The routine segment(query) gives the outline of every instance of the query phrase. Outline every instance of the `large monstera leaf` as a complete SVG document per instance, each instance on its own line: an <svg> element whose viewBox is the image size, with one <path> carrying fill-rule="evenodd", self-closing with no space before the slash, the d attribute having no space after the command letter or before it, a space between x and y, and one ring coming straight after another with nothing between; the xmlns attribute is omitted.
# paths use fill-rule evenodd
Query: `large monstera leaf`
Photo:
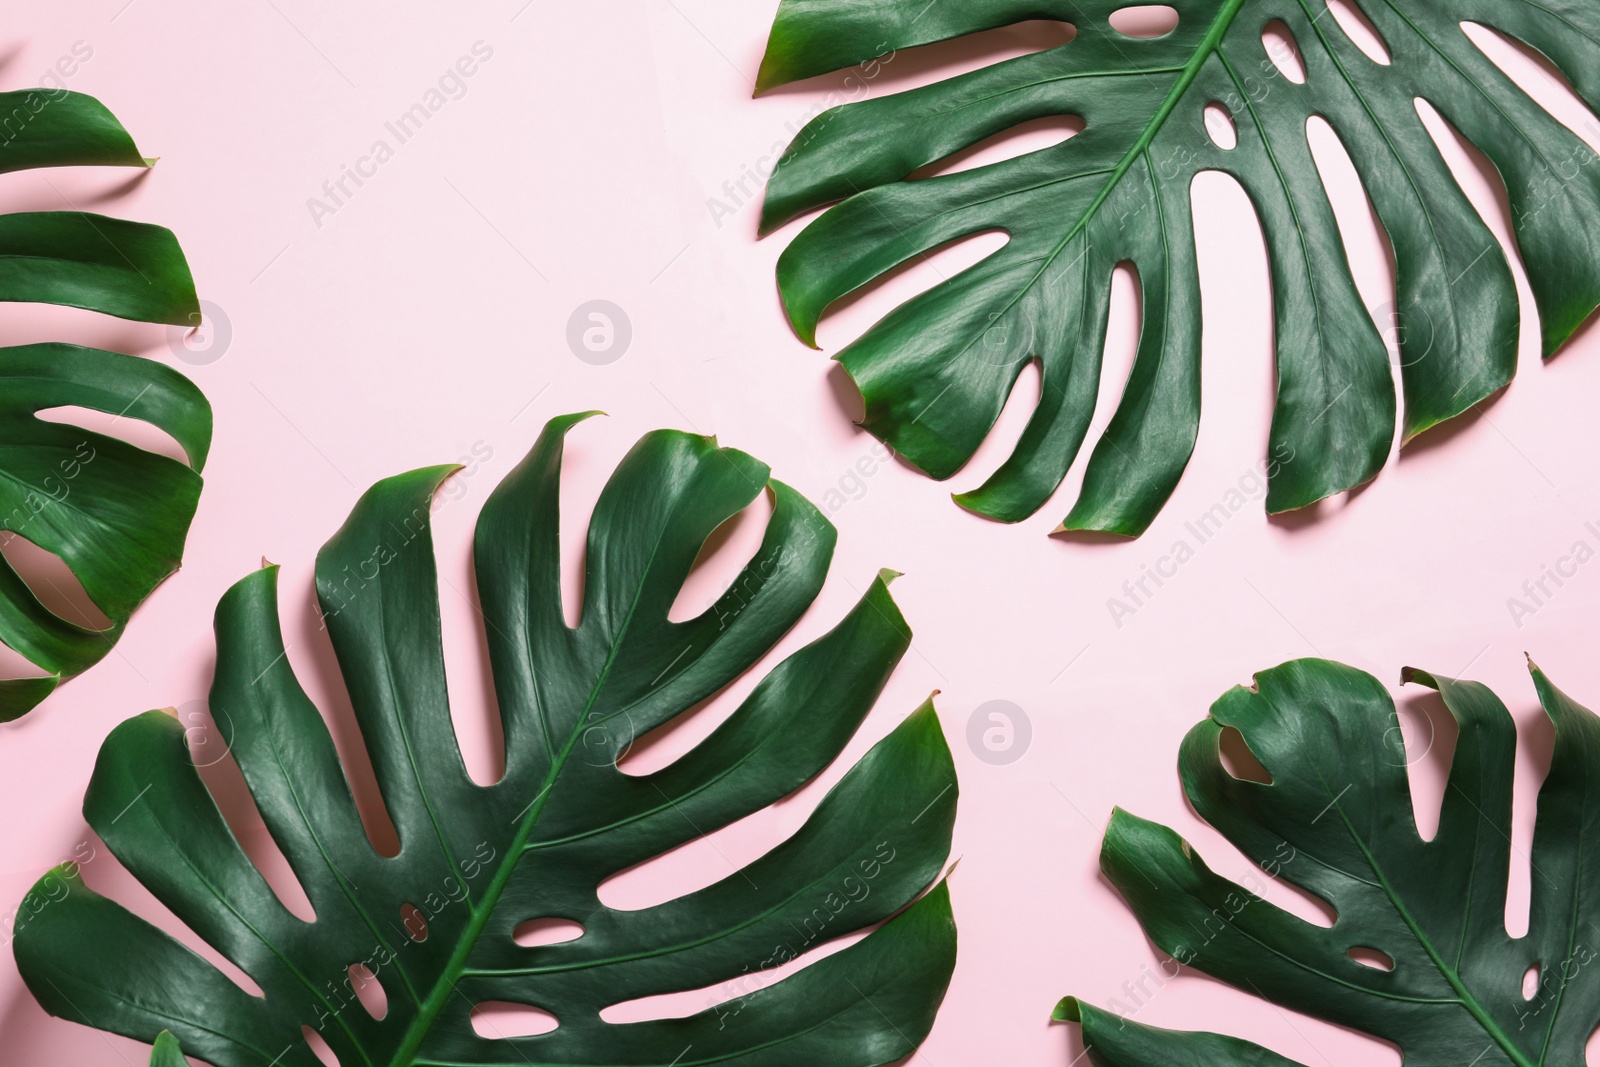
<svg viewBox="0 0 1600 1067"><path fill-rule="evenodd" d="M796 331L809 343L827 306L912 258L960 238L997 230L1010 237L1004 248L897 309L837 355L866 398L866 427L935 479L960 470L992 427L1025 364L1038 362L1043 394L1010 458L979 488L956 497L967 509L1008 522L1031 516L1058 487L1082 444L1096 404L1113 267L1131 261L1142 284L1142 328L1135 363L1064 528L1136 535L1145 530L1173 491L1196 442L1200 413L1201 306L1191 202L1191 181L1206 169L1234 175L1251 197L1266 236L1275 306L1277 401L1271 430L1269 511L1292 510L1369 481L1386 461L1395 432L1396 402L1387 350L1357 293L1333 212L1308 145L1308 119L1325 118L1350 154L1395 253L1405 440L1465 411L1508 383L1514 373L1519 315L1511 272L1494 238L1458 187L1418 114L1423 99L1492 160L1508 188L1516 238L1538 309L1545 356L1555 353L1600 301L1600 172L1594 152L1513 84L1463 32L1464 21L1487 25L1545 54L1592 108L1600 108L1600 5L1590 0L1353 0L1385 43L1390 63L1368 59L1319 0L1172 0L1177 28L1153 40L1122 35L1109 24L1120 0L782 0L758 80L760 89L868 61L887 52L1035 19L1060 19L1077 27L1071 42L910 91L847 104L817 116L781 157L766 192L764 231L840 199L786 248L777 267L782 299ZM909 181L911 173L1030 119L1080 115L1086 128L1060 145L963 172ZM1262 43L1271 22L1285 24L1304 58L1304 83L1281 74ZM1238 144L1226 149L1208 135L1203 112L1215 102L1230 114Z"/></svg>
<svg viewBox="0 0 1600 1067"><path fill-rule="evenodd" d="M14 719L40 703L65 676L76 675L107 655L135 609L178 565L197 502L212 430L211 410L200 392L186 377L154 361L70 344L46 343L0 349L0 538L21 537L63 559L110 625L101 629L88 617L65 618L42 602L10 562L0 556L0 641L43 670L44 676L0 680L0 721ZM0 214L0 301L48 303L75 307L133 320L191 326L200 324L200 310L188 266L173 234L162 227L73 211ZM0 93L0 173L34 168L91 165L149 167L117 120L94 98L57 89ZM80 427L39 417L42 411L74 406L147 422L168 433L185 450L187 464Z"/></svg>
<svg viewBox="0 0 1600 1067"><path fill-rule="evenodd" d="M1528 934L1512 939L1505 926L1517 729L1503 704L1484 686L1407 669L1404 678L1437 689L1459 728L1436 835L1425 842L1414 824L1404 747L1394 704L1376 678L1340 664L1308 659L1281 666L1224 695L1183 743L1179 769L1194 809L1270 877L1283 878L1326 902L1337 914L1330 928L1303 921L1215 873L1171 830L1118 811L1107 832L1100 863L1156 945L1175 960L1291 1009L1376 1036L1400 1048L1406 1063L1525 1067L1585 1063L1585 1044L1600 1023L1600 897L1600 857L1589 838L1600 819L1600 721L1532 670L1538 696L1555 729L1553 757L1539 796L1531 863L1535 872ZM1171 1067L1176 1064L1299 1067L1290 1060L1234 1038L1156 1029L1068 999L1056 1017L1081 1022L1091 1057L1103 1067ZM1220 759L1223 731L1235 728L1270 776L1270 783L1236 778ZM1383 954L1370 963L1357 962L1362 948ZM1538 977L1529 996L1523 986L1531 968Z"/></svg>
<svg viewBox="0 0 1600 1067"><path fill-rule="evenodd" d="M17 933L14 952L26 983L49 1012L148 1041L169 1029L188 1054L221 1067L317 1067L302 1027L319 1033L343 1065L881 1065L907 1056L927 1033L954 966L955 932L943 882L957 795L952 760L930 704L913 714L851 768L794 836L703 889L639 911L605 906L597 889L612 875L772 805L824 770L850 739L908 646L910 634L880 576L838 627L773 668L726 722L678 761L647 775L625 774L616 763L633 739L695 707L766 653L815 599L827 570L836 534L820 512L749 456L681 432L646 435L611 477L590 520L581 624L564 623L559 584L557 493L564 437L576 416L553 421L526 460L495 490L477 524L476 569L505 746L504 778L482 787L464 770L447 703L429 515L431 495L452 468L425 469L377 484L317 558L317 590L362 736L400 843L398 856L381 856L368 841L327 729L286 663L271 567L236 584L217 608L218 657L210 704L265 823L316 911L314 922L290 914L244 855L196 772L174 717L153 711L122 724L104 743L85 803L85 817L129 870L181 920L261 987L254 997L184 946L83 885L70 867ZM775 507L759 551L714 606L685 623L667 613L708 534L767 489ZM551 1033L498 1040L476 1035L469 1015L485 1001L533 1005L559 1020ZM602 1008L639 998L696 989L696 1015L623 1024L603 1021ZM553 918L581 924L582 934L564 943L523 947L513 936L522 923ZM862 940L770 985L770 970L824 943L883 922ZM383 987L388 1014L374 1019L351 992L348 968L363 964Z"/></svg>

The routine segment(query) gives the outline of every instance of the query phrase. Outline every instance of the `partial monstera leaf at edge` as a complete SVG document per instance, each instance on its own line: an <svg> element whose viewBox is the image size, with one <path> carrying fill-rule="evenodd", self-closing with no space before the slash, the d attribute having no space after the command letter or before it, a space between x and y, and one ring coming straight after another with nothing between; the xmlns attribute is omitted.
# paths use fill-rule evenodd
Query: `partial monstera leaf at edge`
<svg viewBox="0 0 1600 1067"><path fill-rule="evenodd" d="M1532 852L1531 914L1527 934L1513 939L1505 928L1517 727L1502 703L1484 686L1407 669L1403 678L1436 689L1459 728L1435 836L1423 841L1414 822L1406 753L1393 700L1371 675L1326 660L1288 662L1225 694L1183 742L1179 766L1193 808L1268 876L1286 880L1325 902L1336 915L1330 927L1305 921L1217 874L1173 830L1117 811L1106 834L1100 864L1156 945L1174 960L1289 1009L1375 1036L1399 1048L1406 1063L1515 1067L1584 1064L1586 1043L1600 1024L1600 855L1588 840L1600 817L1600 719L1565 696L1536 667L1531 671L1539 699L1554 728L1553 756L1539 796ZM1162 1030L1114 1013L1068 998L1057 1008L1057 1019L1081 1023L1088 1055L1101 1067L1199 1066L1300 1067L1293 1061L1234 1037ZM1237 729L1271 781L1235 778L1220 758L1223 732ZM1379 952L1388 969L1357 960L1358 949ZM1525 995L1530 969L1538 978Z"/></svg>
<svg viewBox="0 0 1600 1067"><path fill-rule="evenodd" d="M184 375L151 360L71 344L45 343L0 349L0 538L21 537L65 561L105 620L63 616L41 601L10 561L0 556L0 641L39 668L43 676L0 680L0 721L15 719L40 703L63 678L79 673L101 660L116 643L135 608L178 567L197 503L212 432L211 407ZM187 326L200 325L200 310L188 264L173 234L163 227L71 211L0 214L0 302L38 302L75 307L132 320ZM0 94L0 174L34 168L76 166L150 166L118 121L94 98L64 90L35 89ZM187 463L40 414L73 406L149 423L171 436L183 450Z"/></svg>
<svg viewBox="0 0 1600 1067"><path fill-rule="evenodd" d="M909 91L848 103L811 120L780 159L766 190L763 232L836 201L781 254L777 280L791 324L808 344L826 307L906 262L966 236L1001 231L1009 240L998 252L899 307L837 355L866 399L865 427L935 479L955 475L988 434L1026 364L1039 365L1043 392L1012 455L979 487L956 498L967 509L1011 522L1034 514L1060 485L1083 442L1096 406L1113 268L1131 262L1142 286L1142 334L1120 403L1087 464L1080 496L1062 528L1136 535L1147 529L1176 486L1200 431L1201 313L1190 184L1202 170L1232 174L1249 195L1265 232L1274 300L1277 387L1268 511L1291 511L1369 481L1387 460L1395 433L1396 399L1388 353L1352 278L1338 226L1308 143L1308 120L1326 119L1353 162L1394 254L1405 440L1461 414L1509 383L1515 371L1519 308L1510 269L1494 238L1453 177L1417 111L1422 99L1491 160L1507 187L1517 244L1538 309L1545 356L1553 355L1600 302L1600 171L1593 150L1515 85L1465 34L1464 22L1486 25L1548 57L1591 109L1600 109L1600 5L1588 0L1352 0L1382 40L1389 62L1375 61L1353 43L1322 0L1172 0L1177 28L1151 40L1123 35L1109 21L1125 0L781 0L758 80L758 90L882 58L890 52L1041 18L1072 23L1077 35L1067 43ZM1082 132L1055 146L964 171L910 181L912 173L1030 120L1070 114L1085 121ZM1276 21L1295 39L1306 73L1303 84L1282 73L1264 47L1263 31ZM1229 113L1237 142L1226 147L1210 136L1203 115L1212 103Z"/></svg>
<svg viewBox="0 0 1600 1067"><path fill-rule="evenodd" d="M664 431L644 436L613 474L590 517L581 622L569 628L562 614L557 506L564 436L584 415L556 419L488 501L476 526L475 567L504 742L504 777L488 786L469 778L452 728L444 671L429 501L452 467L420 470L375 485L317 558L317 595L399 848L385 857L369 843L325 722L294 679L278 624L274 567L235 584L216 611L217 665L210 705L265 824L316 912L309 922L288 911L243 852L197 773L176 719L154 711L122 723L103 745L84 805L86 821L162 904L261 988L254 997L190 949L88 888L69 865L46 876L14 937L17 965L32 992L50 1013L148 1041L168 1029L188 1054L220 1067L318 1067L306 1034L318 1033L345 1067L436 1065L882 1065L908 1056L928 1032L954 967L955 931L943 881L957 798L952 759L930 703L908 717L846 772L796 833L756 860L687 895L636 911L604 905L599 888L609 877L768 807L823 772L854 734L911 641L882 574L837 627L779 663L709 737L659 771L625 774L617 762L634 739L678 718L742 674L793 626L821 590L836 538L823 514L751 457L700 436ZM765 490L774 502L761 547L717 602L693 620L672 623L667 615L706 537ZM551 1032L504 1039L477 1035L471 1014L486 1001L535 1006L556 1018ZM624 1001L697 990L695 1015L610 1023L601 1011ZM525 947L515 934L531 920L566 920L582 930L573 940ZM875 926L864 938L773 983L771 971L830 941ZM350 968L359 963L382 985L386 1011L370 1014L351 990Z"/></svg>

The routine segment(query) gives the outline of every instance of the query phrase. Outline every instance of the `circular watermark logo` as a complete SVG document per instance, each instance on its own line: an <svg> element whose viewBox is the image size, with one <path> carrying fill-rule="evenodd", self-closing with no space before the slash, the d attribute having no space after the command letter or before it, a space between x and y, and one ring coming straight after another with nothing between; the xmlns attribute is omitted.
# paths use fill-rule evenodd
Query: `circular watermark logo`
<svg viewBox="0 0 1600 1067"><path fill-rule="evenodd" d="M967 723L966 736L970 750L983 762L997 766L1005 766L1016 762L1024 756L1031 745L1032 733L1031 721L1025 711L1013 702L1002 700L992 700L981 705L973 711Z"/></svg>
<svg viewBox="0 0 1600 1067"><path fill-rule="evenodd" d="M598 299L586 302L575 309L569 318L566 330L567 343L573 354L583 361L592 365L606 365L619 361L629 348L632 337L631 321L625 311L613 302Z"/></svg>
<svg viewBox="0 0 1600 1067"><path fill-rule="evenodd" d="M1435 343L1435 331L1431 314L1425 306L1415 305L1403 315L1395 301L1388 301L1370 311L1375 325L1389 352L1391 363L1402 369L1419 364L1430 355Z"/></svg>
<svg viewBox="0 0 1600 1067"><path fill-rule="evenodd" d="M579 757L591 767L615 767L625 758L638 738L631 715L624 713L624 721L604 719L586 728L580 736Z"/></svg>
<svg viewBox="0 0 1600 1067"><path fill-rule="evenodd" d="M979 360L992 366L1009 367L1029 361L1040 354L1034 321L1020 309L1014 308L1003 314L990 315L990 322L974 350Z"/></svg>
<svg viewBox="0 0 1600 1067"><path fill-rule="evenodd" d="M224 356L231 345L232 335L231 320L220 306L210 300L201 300L198 321L189 326L169 325L167 331L168 347L175 357L189 364L199 366L214 363Z"/></svg>
<svg viewBox="0 0 1600 1067"><path fill-rule="evenodd" d="M196 699L184 703L176 709L176 717L184 729L185 739L194 767L203 768L217 764L229 754L234 734L232 722L225 712L213 713L205 699Z"/></svg>

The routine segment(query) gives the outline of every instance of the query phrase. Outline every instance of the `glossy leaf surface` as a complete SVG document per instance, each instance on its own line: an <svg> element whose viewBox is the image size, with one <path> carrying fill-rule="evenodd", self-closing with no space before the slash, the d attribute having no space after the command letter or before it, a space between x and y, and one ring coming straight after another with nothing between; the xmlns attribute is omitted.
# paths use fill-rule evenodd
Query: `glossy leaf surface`
<svg viewBox="0 0 1600 1067"><path fill-rule="evenodd" d="M1556 690L1536 667L1532 674L1540 701L1554 728L1553 757L1539 796L1531 862L1535 872L1528 934L1512 939L1505 926L1517 727L1502 703L1484 686L1408 670L1404 678L1437 689L1459 728L1435 836L1424 841L1414 822L1405 748L1395 707L1386 689L1368 674L1324 660L1287 663L1224 695L1184 741L1179 764L1186 792L1195 810L1261 869L1323 900L1335 915L1331 928L1305 921L1216 873L1172 830L1117 811L1106 834L1100 864L1157 946L1175 960L1281 1006L1381 1038L1400 1049L1407 1064L1473 1063L1481 1067L1583 1064L1586 1043L1600 1023L1600 942L1595 937L1600 856L1587 840L1600 814L1600 719ZM1177 1064L1297 1067L1292 1061L1235 1038L1160 1030L1068 999L1057 1010L1057 1019L1081 1021L1091 1057L1103 1067L1170 1067ZM1222 737L1237 729L1271 782L1238 779L1222 763Z"/></svg>
<svg viewBox="0 0 1600 1067"><path fill-rule="evenodd" d="M794 835L745 867L710 871L705 888L635 911L602 904L600 888L612 876L771 806L822 772L852 738L911 639L881 576L836 628L776 665L724 723L677 761L647 774L624 773L617 763L633 741L715 695L765 654L813 602L828 570L836 533L821 513L751 457L702 437L666 431L645 436L612 475L589 522L581 624L569 628L561 605L557 499L565 433L584 415L552 421L528 457L494 491L477 524L475 564L506 757L503 778L482 786L467 776L446 697L429 501L452 467L421 470L377 484L317 558L317 594L400 851L388 858L370 845L326 725L297 683L279 630L274 567L233 586L217 609L218 664L210 703L263 819L316 912L312 922L288 912L241 849L195 770L178 721L158 711L124 722L104 744L85 803L86 820L153 895L263 990L254 997L189 949L58 869L65 885L18 930L14 952L28 986L51 1013L149 1041L170 1029L188 1054L221 1067L316 1067L306 1032L318 1034L342 1065L879 1065L908 1056L927 1033L954 966L955 932L943 883L957 793L951 757L930 704L909 716L847 772ZM775 505L760 548L722 597L696 618L672 623L667 615L706 537L766 490ZM534 1007L558 1021L549 1033L496 1039L474 1031L473 1009L492 1002ZM600 1012L621 1002L697 990L685 1017L609 1023ZM863 939L774 983L771 971L828 942L882 923ZM541 919L577 924L579 935L557 944L519 944L518 928ZM380 982L387 1009L375 1019L351 989L354 964Z"/></svg>
<svg viewBox="0 0 1600 1067"><path fill-rule="evenodd" d="M0 680L0 720L14 719L37 705L64 678L88 668L109 653L136 607L178 566L198 497L212 430L210 405L184 376L155 361L75 345L47 343L0 349L0 538L20 537L62 559L109 626L79 610L47 606L8 558L0 558L0 641L41 669L43 676ZM190 326L200 325L200 310L187 264L174 236L166 228L75 211L0 214L0 302L55 303L134 320ZM62 90L35 89L0 94L0 174L32 168L90 165L147 167L126 131L96 99ZM54 408L82 408L151 423L178 442L188 462L166 457L108 436L38 416Z"/></svg>
<svg viewBox="0 0 1600 1067"><path fill-rule="evenodd" d="M1077 35L1065 44L911 90L846 104L809 122L778 163L766 190L765 230L839 200L790 244L778 262L778 283L792 325L809 344L828 305L927 252L985 231L1007 234L1005 247L901 306L837 355L866 398L866 427L935 479L957 473L990 431L1025 365L1038 363L1043 392L1013 453L981 487L956 497L964 507L1007 522L1033 515L1059 486L1083 443L1096 407L1114 267L1131 262L1143 292L1138 355L1064 528L1139 535L1176 487L1200 428L1202 322L1190 185L1202 170L1232 174L1247 192L1265 233L1274 301L1277 394L1270 439L1269 511L1289 511L1367 482L1385 463L1396 431L1397 403L1388 351L1354 284L1341 234L1308 142L1309 120L1325 119L1354 164L1394 254L1404 439L1461 414L1508 383L1515 372L1518 308L1511 272L1497 242L1456 182L1418 113L1421 99L1489 158L1506 185L1517 244L1536 300L1545 355L1555 353L1600 302L1600 172L1594 151L1523 92L1465 34L1464 22L1486 25L1548 57L1592 110L1600 104L1600 7L1589 0L1353 0L1388 53L1383 63L1360 49L1321 0L1172 0L1178 25L1166 35L1139 39L1113 29L1111 15L1130 4L1101 0L992 0L930 5L924 0L782 0L758 80L762 89L861 63L885 64L891 52L1042 18L1072 23ZM963 171L913 180L912 174L1021 124L1054 116L1080 116L1084 130L1055 146ZM1228 113L1237 143L1225 146L1206 129L1208 104ZM1292 42L1271 45L1263 33L1276 23Z"/></svg>

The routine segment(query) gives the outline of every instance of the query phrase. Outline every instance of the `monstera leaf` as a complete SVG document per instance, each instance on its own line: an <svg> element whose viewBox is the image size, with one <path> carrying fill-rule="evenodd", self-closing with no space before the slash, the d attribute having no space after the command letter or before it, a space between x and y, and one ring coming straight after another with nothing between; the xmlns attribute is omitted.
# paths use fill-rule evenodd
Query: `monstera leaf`
<svg viewBox="0 0 1600 1067"><path fill-rule="evenodd" d="M1600 902L1592 888L1600 876L1600 855L1585 839L1600 815L1600 719L1562 694L1535 668L1533 682L1555 730L1553 757L1539 797L1531 863L1535 872L1528 934L1512 939L1505 928L1516 733L1511 715L1487 687L1408 670L1404 679L1436 688L1459 728L1436 835L1425 842L1415 827L1399 721L1389 694L1372 676L1328 661L1305 660L1261 673L1252 689L1237 688L1223 696L1183 743L1179 770L1194 808L1269 876L1285 879L1326 902L1337 915L1330 928L1303 921L1216 874L1171 830L1117 811L1107 832L1100 863L1156 945L1175 960L1296 1011L1374 1035L1399 1047L1407 1063L1529 1066L1585 1063L1585 1044L1600 1022ZM1296 1067L1291 1061L1234 1038L1157 1030L1068 999L1057 1010L1057 1018L1081 1021L1090 1055L1104 1067L1170 1067L1177 1064ZM1235 778L1220 760L1223 731L1235 728L1270 776L1270 783Z"/></svg>
<svg viewBox="0 0 1600 1067"><path fill-rule="evenodd" d="M1322 0L1172 0L1177 28L1155 39L1127 37L1109 25L1118 0L782 0L758 79L762 89L870 60L891 51L1036 19L1059 19L1077 27L1071 42L910 91L843 105L813 119L780 159L766 192L764 231L839 199L782 253L777 278L791 323L808 343L828 305L911 259L957 239L996 230L1010 237L1003 249L898 308L837 356L865 396L866 427L935 479L954 475L988 434L1025 364L1039 363L1043 393L1014 452L982 486L955 499L974 512L1012 522L1036 512L1059 485L1083 442L1096 402L1113 267L1130 261L1142 282L1142 329L1135 363L1064 528L1137 535L1147 528L1174 488L1194 447L1199 423L1201 308L1190 191L1195 174L1212 169L1237 177L1257 209L1267 242L1275 307L1278 399L1271 429L1269 511L1296 509L1370 480L1387 460L1397 409L1387 352L1352 280L1338 228L1308 144L1307 120L1318 115L1332 126L1359 172L1395 258L1406 439L1461 413L1508 383L1515 370L1518 312L1511 274L1495 240L1452 177L1419 116L1416 100L1425 100L1491 160L1506 183L1519 248L1537 304L1545 355L1555 353L1600 301L1600 170L1586 145L1516 87L1462 31L1466 21L1487 25L1545 54L1592 108L1600 108L1600 6L1588 0L1353 0L1382 39L1390 62L1375 62L1348 38ZM912 173L1031 119L1080 115L1086 128L1064 143L994 164L918 181ZM1297 43L1307 76L1297 84L1268 57L1262 32L1276 20ZM1214 103L1230 115L1238 143L1227 149L1209 136L1203 114Z"/></svg>
<svg viewBox="0 0 1600 1067"><path fill-rule="evenodd" d="M153 711L122 724L103 745L85 803L85 819L154 896L262 989L253 997L189 949L83 885L71 867L53 873L67 883L16 932L15 957L29 987L49 1012L148 1041L170 1029L188 1054L221 1067L317 1067L306 1034L318 1033L343 1065L878 1065L906 1057L927 1033L954 966L955 932L943 882L957 795L952 760L930 704L913 714L853 766L793 837L700 890L632 911L604 905L598 888L613 875L774 804L825 769L855 732L911 639L881 576L835 629L778 664L711 736L662 770L630 775L617 766L628 744L714 695L769 650L814 601L828 568L836 533L820 512L749 456L681 432L646 435L610 479L590 520L581 624L565 624L559 586L557 493L565 432L584 415L550 423L527 459L495 490L477 524L476 570L505 747L505 775L493 785L476 785L464 768L448 709L429 518L431 495L453 468L426 469L378 483L318 556L316 589L381 795L400 838L398 856L379 855L368 840L324 721L294 680L277 620L275 568L262 569L230 589L217 610L218 658L210 705L265 822L316 912L311 922L289 912L245 856L197 774L176 718ZM667 615L705 538L766 488L774 509L759 550L714 606L684 623ZM473 1008L493 1002L534 1006L558 1020L550 1033L499 1039L475 1034ZM699 989L688 1017L611 1023L600 1012L621 1002ZM863 939L774 983L771 970L830 940L883 923ZM535 919L578 923L582 934L559 944L520 945L517 930ZM374 1018L350 991L355 964L380 982L387 1008Z"/></svg>
<svg viewBox="0 0 1600 1067"><path fill-rule="evenodd" d="M164 365L126 355L67 344L46 343L0 349L0 538L21 537L63 559L111 625L100 629L87 617L65 618L44 604L10 562L0 556L0 641L46 672L45 676L0 680L0 721L13 719L34 707L65 677L83 671L109 653L135 608L178 566L201 486L200 474L211 440L211 409L193 383ZM188 267L174 236L165 228L73 211L0 214L0 301L52 303L135 320L198 326L200 311ZM76 93L38 89L0 94L0 172L58 166L148 166L121 125L97 100ZM40 418L40 413L58 407L79 407L152 423L176 440L188 458L187 464L72 425Z"/></svg>

